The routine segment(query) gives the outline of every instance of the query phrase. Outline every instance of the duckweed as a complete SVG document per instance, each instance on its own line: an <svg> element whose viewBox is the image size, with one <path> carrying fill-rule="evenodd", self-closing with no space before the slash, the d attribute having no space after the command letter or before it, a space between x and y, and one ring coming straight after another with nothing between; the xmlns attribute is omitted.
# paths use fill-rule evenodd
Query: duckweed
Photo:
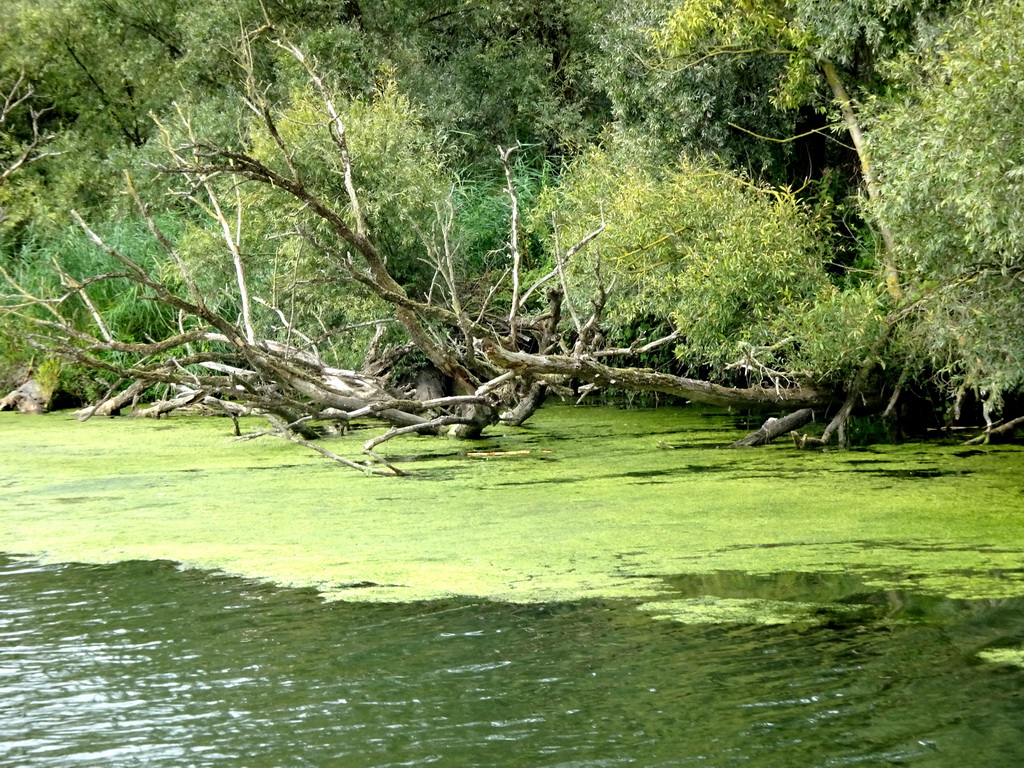
<svg viewBox="0 0 1024 768"><path fill-rule="evenodd" d="M1024 596L1024 450L1009 445L966 451L961 446L913 444L844 452L803 452L786 443L742 451L725 447L744 432L729 414L689 407L636 410L559 407L545 408L524 428L496 428L487 439L471 442L412 436L387 443L384 451L414 473L408 478L366 477L274 437L233 443L227 419L177 416L161 420L97 419L81 424L63 412L36 418L0 413L0 550L44 560L98 563L140 559L172 561L292 586L314 586L330 599L353 601L407 601L458 596L526 603L626 596L646 602L654 615L683 615L694 607L680 602L671 578L679 574L744 573L854 573L876 588L897 587L956 598ZM325 441L333 452L356 457L369 432L360 430ZM699 610L749 614L751 605L718 601ZM764 616L780 616L775 605Z"/></svg>

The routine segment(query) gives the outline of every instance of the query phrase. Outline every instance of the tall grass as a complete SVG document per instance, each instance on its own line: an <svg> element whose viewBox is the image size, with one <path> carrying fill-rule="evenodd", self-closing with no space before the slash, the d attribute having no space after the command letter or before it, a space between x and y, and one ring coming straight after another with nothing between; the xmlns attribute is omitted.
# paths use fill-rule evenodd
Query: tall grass
<svg viewBox="0 0 1024 768"><path fill-rule="evenodd" d="M62 284L61 271L77 282L96 275L125 272L124 267L89 240L83 231L70 228L54 236L29 232L18 246L0 251L0 262L18 285L34 296L45 299L55 299L68 293L68 288ZM122 277L89 284L87 289L89 299L102 316L111 333L121 341L140 341L161 337L176 328L176 317L167 307L146 298L146 290ZM0 384L11 385L29 368L39 369L49 357L44 338L47 332L23 316L5 313L0 329ZM123 218L116 222L95 226L96 232L105 242L156 275L166 274L165 255L143 222ZM55 387L77 390L79 398L87 399L105 383L96 380L95 374L77 370L72 366L62 372L57 368L53 376ZM77 295L61 303L58 310L74 327L97 336L101 333L85 303ZM168 232L180 231L181 225L173 216L165 216L160 223ZM41 307L23 309L24 316L46 319L47 314ZM4 285L0 293L10 295L16 293L12 286Z"/></svg>
<svg viewBox="0 0 1024 768"><path fill-rule="evenodd" d="M477 274L504 268L509 237L511 205L506 189L507 183L503 171L496 163L492 174L463 178L454 191L453 202L456 211L455 226L464 254L464 264L467 271ZM548 160L518 158L513 167L513 181L519 202L521 221L525 222L544 188L553 182L557 173L555 166ZM528 232L524 231L519 234L526 239L519 246L525 248L528 257L540 258L540 241L532 241Z"/></svg>

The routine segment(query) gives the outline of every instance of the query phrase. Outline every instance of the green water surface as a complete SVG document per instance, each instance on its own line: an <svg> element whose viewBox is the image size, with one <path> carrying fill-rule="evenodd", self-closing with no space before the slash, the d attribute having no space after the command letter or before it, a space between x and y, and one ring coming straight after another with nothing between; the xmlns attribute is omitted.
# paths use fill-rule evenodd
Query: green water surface
<svg viewBox="0 0 1024 768"><path fill-rule="evenodd" d="M0 550L49 560L101 563L141 559L169 560L294 587L314 587L332 600L405 601L458 597L527 603L621 597L665 602L648 608L651 615L692 619L700 604L679 602L668 576L729 570L753 573L854 571L871 584L902 586L941 596L987 598L1024 596L1024 450L1008 446L979 448L915 444L842 452L803 452L783 443L759 449L735 450L723 447L743 433L729 415L682 407L651 410L555 407L543 409L527 428L498 430L484 442L412 437L387 443L385 452L415 473L409 478L366 477L273 437L233 443L227 419L182 417L160 420L93 420L79 425L66 413L34 418L0 413ZM333 451L355 456L370 430L326 441ZM759 606L737 602L707 606L715 616L748 613ZM467 453L530 452L474 459Z"/></svg>
<svg viewBox="0 0 1024 768"><path fill-rule="evenodd" d="M81 425L64 413L35 418L0 413L0 553L0 615L0 764L14 766L379 766L434 765L571 768L625 765L742 767L880 765L997 768L1024 765L1024 450L917 444L828 453L800 452L785 444L740 452L725 447L744 431L730 415L681 407L651 411L557 407L543 410L528 428L502 430L477 443L411 437L385 446L411 478L366 477L278 439L233 442L225 419L93 420ZM326 442L336 452L356 456L370 429Z"/></svg>
<svg viewBox="0 0 1024 768"><path fill-rule="evenodd" d="M442 765L487 768L601 768L620 765L764 768L913 765L917 768L1014 768L1024 763L1024 668L987 656L1008 654L1024 640L1024 599L956 600L911 591L870 589L849 573L752 575L735 572L677 577L671 581L679 600L791 599L798 615L783 623L653 621L629 599L520 604L454 599L398 603L324 602L313 589L287 589L153 560L97 565L36 565L0 557L0 765L22 768L126 768L343 766L347 768ZM807 605L827 603L831 609L807 614Z"/></svg>

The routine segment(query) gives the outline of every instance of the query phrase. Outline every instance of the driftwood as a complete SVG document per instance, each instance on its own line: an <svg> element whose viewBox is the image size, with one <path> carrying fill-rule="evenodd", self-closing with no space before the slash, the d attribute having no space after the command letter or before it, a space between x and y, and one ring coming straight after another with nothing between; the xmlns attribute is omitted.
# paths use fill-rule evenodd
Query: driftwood
<svg viewBox="0 0 1024 768"><path fill-rule="evenodd" d="M1024 425L1024 415L1011 420L1001 425L988 428L983 434L964 442L964 445L986 444L993 438L1003 437L1012 433L1017 427Z"/></svg>
<svg viewBox="0 0 1024 768"><path fill-rule="evenodd" d="M759 430L733 443L731 447L737 448L764 445L778 437L789 433L805 425L813 420L813 411L807 407L796 411L782 418L770 418L766 420Z"/></svg>
<svg viewBox="0 0 1024 768"><path fill-rule="evenodd" d="M158 418L163 414L186 408L204 399L208 394L201 390L183 391L178 397L159 401L146 408L137 410L134 415L138 417L149 418Z"/></svg>
<svg viewBox="0 0 1024 768"><path fill-rule="evenodd" d="M47 394L44 387L34 379L29 379L0 400L0 410L15 409L24 414L42 414L49 405L51 395Z"/></svg>
<svg viewBox="0 0 1024 768"><path fill-rule="evenodd" d="M96 404L77 411L75 415L80 421L84 421L94 416L119 416L122 409L137 401L138 397L147 389L150 383L141 379L132 382L127 388L108 397Z"/></svg>

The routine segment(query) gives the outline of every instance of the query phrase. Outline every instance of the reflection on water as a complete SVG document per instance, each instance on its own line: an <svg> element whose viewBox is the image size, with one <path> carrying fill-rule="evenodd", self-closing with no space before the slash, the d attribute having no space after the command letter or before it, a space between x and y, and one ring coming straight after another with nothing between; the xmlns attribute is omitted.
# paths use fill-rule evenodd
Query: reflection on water
<svg viewBox="0 0 1024 768"><path fill-rule="evenodd" d="M1024 644L1024 600L958 601L866 589L850 576L795 574L753 578L724 573L674 580L678 598L766 599L857 606L829 620L778 625L659 622L627 602L520 606L461 602L396 605L322 603L312 591L284 590L228 577L178 570L170 563L138 562L109 566L37 566L0 558L0 764L7 766L202 766L227 763L251 766L389 766L435 764L459 766L842 766L847 765L1016 766L1024 763L1024 669L979 661L979 651Z"/></svg>

